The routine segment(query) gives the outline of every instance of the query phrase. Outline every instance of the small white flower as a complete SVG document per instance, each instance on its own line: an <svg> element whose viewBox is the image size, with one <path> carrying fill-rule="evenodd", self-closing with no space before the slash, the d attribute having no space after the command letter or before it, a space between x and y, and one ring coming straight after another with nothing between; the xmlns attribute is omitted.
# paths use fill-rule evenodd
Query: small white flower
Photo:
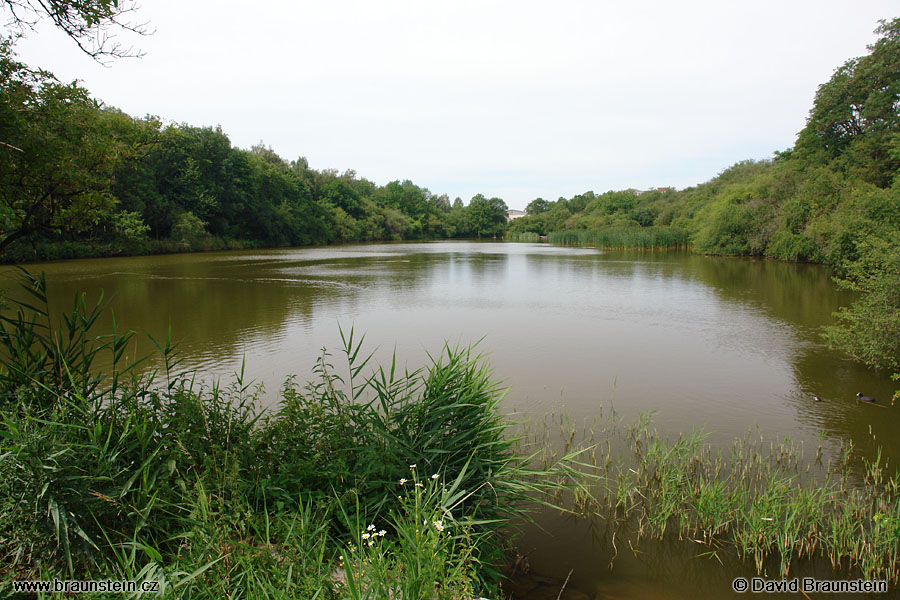
<svg viewBox="0 0 900 600"><path fill-rule="evenodd" d="M369 545L370 547L374 545L374 540L370 540L368 543L368 547Z"/></svg>
<svg viewBox="0 0 900 600"><path fill-rule="evenodd" d="M372 536L368 533L363 533L362 535L362 539L365 540Z"/></svg>
<svg viewBox="0 0 900 600"><path fill-rule="evenodd" d="M375 528L374 524L371 524L367 526L366 530L371 532L375 530Z"/></svg>
<svg viewBox="0 0 900 600"><path fill-rule="evenodd" d="M403 478L402 477L399 481L400 484L403 485L407 482L407 479Z"/></svg>
<svg viewBox="0 0 900 600"><path fill-rule="evenodd" d="M439 532L443 532L444 530L444 526L441 520L437 520L432 523Z"/></svg>
<svg viewBox="0 0 900 600"><path fill-rule="evenodd" d="M416 482L415 486L418 487L423 487L423 484L420 482Z"/></svg>
<svg viewBox="0 0 900 600"><path fill-rule="evenodd" d="M415 469L416 468L416 464L413 464L409 465L410 470L411 469Z"/></svg>
<svg viewBox="0 0 900 600"><path fill-rule="evenodd" d="M432 481L438 479L439 475L436 473L431 476Z"/></svg>
<svg viewBox="0 0 900 600"><path fill-rule="evenodd" d="M386 535L386 531L384 530L379 530L376 535L380 536L378 537L384 537L382 536Z"/></svg>

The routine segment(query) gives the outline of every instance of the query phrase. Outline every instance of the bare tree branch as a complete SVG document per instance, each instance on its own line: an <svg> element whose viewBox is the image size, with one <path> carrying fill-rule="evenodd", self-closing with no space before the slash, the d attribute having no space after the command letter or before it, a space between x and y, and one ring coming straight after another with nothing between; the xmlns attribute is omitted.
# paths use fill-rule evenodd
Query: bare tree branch
<svg viewBox="0 0 900 600"><path fill-rule="evenodd" d="M21 152L25 152L22 149L2 141L0 141L0 145L4 146L16 151Z"/></svg>
<svg viewBox="0 0 900 600"><path fill-rule="evenodd" d="M123 18L137 11L138 5L135 0L0 0L0 11L5 8L10 17L4 26L22 33L26 30L33 30L41 20L48 19L60 30L72 39L81 51L102 64L107 64L111 59L143 56L142 52L130 46L125 46L115 39L117 33L126 32L144 36L152 34L148 22L133 22Z"/></svg>

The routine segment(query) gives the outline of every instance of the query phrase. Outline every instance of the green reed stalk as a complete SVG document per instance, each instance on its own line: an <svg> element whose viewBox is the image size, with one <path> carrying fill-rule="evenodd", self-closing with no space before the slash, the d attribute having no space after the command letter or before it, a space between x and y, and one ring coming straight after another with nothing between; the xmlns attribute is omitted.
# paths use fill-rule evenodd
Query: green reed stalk
<svg viewBox="0 0 900 600"><path fill-rule="evenodd" d="M638 227L628 228L614 227L597 230L571 230L550 232L547 237L549 243L580 245L590 245L602 248L621 249L650 249L685 248L690 245L690 238L687 231L669 227Z"/></svg>

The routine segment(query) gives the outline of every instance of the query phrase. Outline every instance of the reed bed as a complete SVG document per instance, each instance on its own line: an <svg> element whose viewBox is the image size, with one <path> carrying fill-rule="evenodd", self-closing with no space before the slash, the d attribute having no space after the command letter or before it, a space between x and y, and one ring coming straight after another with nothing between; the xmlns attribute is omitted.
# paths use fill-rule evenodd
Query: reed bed
<svg viewBox="0 0 900 600"><path fill-rule="evenodd" d="M540 241L541 237L538 233L532 232L506 232L506 238L508 241L519 242L530 242L535 243Z"/></svg>
<svg viewBox="0 0 900 600"><path fill-rule="evenodd" d="M549 243L576 245L590 245L602 248L619 249L662 249L685 248L690 247L690 235L686 230L670 227L617 227L588 230L571 230L550 232L547 237Z"/></svg>
<svg viewBox="0 0 900 600"><path fill-rule="evenodd" d="M664 439L645 416L628 426L613 414L577 428L564 415L555 413L539 424L527 426L524 437L536 443L546 464L554 462L558 452L570 453L583 446L581 470L590 475L596 486L570 486L554 498L559 503L567 493L569 507L584 518L599 518L630 533L634 549L643 541L660 540L669 535L698 544L701 555L721 560L730 555L753 563L761 575L774 558L783 578L804 561L825 561L838 575L887 580L895 585L900 579L900 474L887 467L880 454L872 461L855 457L852 442L842 443L837 456L824 461L820 445L814 458L807 460L802 449L787 439L776 441L755 433L736 439L729 450L713 449L701 433L682 434L675 440ZM555 444L558 451L545 450Z"/></svg>

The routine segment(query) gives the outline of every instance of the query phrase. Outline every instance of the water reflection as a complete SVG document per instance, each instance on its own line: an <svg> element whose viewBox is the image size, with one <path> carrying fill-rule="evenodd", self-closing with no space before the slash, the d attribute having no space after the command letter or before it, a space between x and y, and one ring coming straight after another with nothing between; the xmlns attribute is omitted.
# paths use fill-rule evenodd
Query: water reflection
<svg viewBox="0 0 900 600"><path fill-rule="evenodd" d="M622 600L688 600L703 599L716 600L745 598L747 594L736 593L732 587L733 580L739 576L749 580L759 576L752 563L739 560L736 554L726 547L712 548L697 540L668 536L662 540L638 539L634 522L615 528L602 519L588 520L563 515L550 511L543 511L534 516L541 526L523 524L519 527L519 551L528 556L529 562L563 578L571 571L570 585L594 598ZM801 564L794 560L789 578L809 577L821 580L848 579L847 573L835 572L826 563L805 561ZM771 580L781 580L779 560L774 556L763 562L765 577ZM768 594L764 597L781 600L798 598L797 594ZM860 594L829 594L830 598L845 600L859 598Z"/></svg>
<svg viewBox="0 0 900 600"><path fill-rule="evenodd" d="M364 331L384 361L393 351L416 368L445 342L467 344L479 340L498 376L511 386L505 403L536 415L561 404L574 420L590 420L600 402L612 400L624 417L654 411L656 425L673 433L703 427L714 443L725 444L754 425L773 435L787 434L816 445L823 430L827 445L847 436L868 453L881 444L890 457L900 453L894 408L857 404L854 395L858 390L888 400L894 385L885 374L871 371L826 348L817 333L837 308L853 297L836 289L826 268L761 260L710 258L683 252L612 252L534 244L445 242L356 245L337 247L75 261L32 266L46 271L54 310L66 308L79 290L93 300L103 291L111 304L119 327L148 332L159 341L171 330L187 366L215 376L229 376L246 359L247 376L265 383L270 401L288 373L306 378L322 347L338 345L338 325ZM5 286L12 294L14 271L5 269ZM135 352L149 352L152 345L143 337ZM821 395L823 403L812 403L811 395Z"/></svg>

